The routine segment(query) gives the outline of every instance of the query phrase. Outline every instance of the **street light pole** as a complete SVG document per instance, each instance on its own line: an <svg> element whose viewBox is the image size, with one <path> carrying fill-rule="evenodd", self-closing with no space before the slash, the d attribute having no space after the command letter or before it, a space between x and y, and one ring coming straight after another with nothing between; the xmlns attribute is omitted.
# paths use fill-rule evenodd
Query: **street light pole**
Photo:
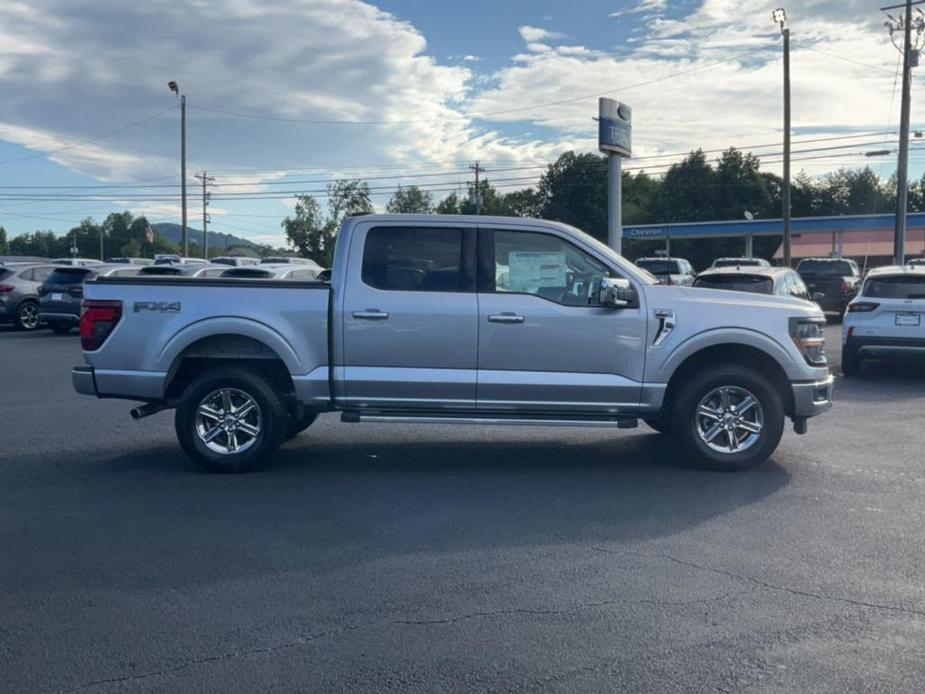
<svg viewBox="0 0 925 694"><path fill-rule="evenodd" d="M782 8L778 8L772 12L772 19L779 24L783 40L783 136L782 208L783 228L783 262L785 267L791 267L791 128L790 69L790 36L789 29L786 25L786 11Z"/></svg>
<svg viewBox="0 0 925 694"><path fill-rule="evenodd" d="M187 201L186 178L186 98L185 94L180 94L178 85L176 81L170 81L168 84L169 89L177 95L180 101L181 111L181 252L184 257L189 257L189 247L187 223Z"/></svg>

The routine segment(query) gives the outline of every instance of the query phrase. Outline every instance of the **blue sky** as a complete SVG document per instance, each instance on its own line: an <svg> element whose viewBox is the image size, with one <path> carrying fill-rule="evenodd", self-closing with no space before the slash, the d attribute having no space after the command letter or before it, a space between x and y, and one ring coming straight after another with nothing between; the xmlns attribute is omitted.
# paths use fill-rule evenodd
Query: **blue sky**
<svg viewBox="0 0 925 694"><path fill-rule="evenodd" d="M43 227L63 232L82 219L128 208L155 221L178 221L179 109L165 82L176 79L188 97L189 176L205 169L216 178L211 229L281 244L280 220L291 210L294 193L321 191L333 177L366 177L381 207L397 184L426 183L437 199L466 185L468 164L478 158L504 191L527 185L564 150L594 150L596 95L607 93L634 106L634 158L626 165L658 173L689 149L756 145L769 170L779 170L780 112L780 44L769 13L777 4L752 0L503 0L456 3L415 0L210 0L150 0L141 4L114 0L6 0L0 10L0 223L14 234ZM866 159L862 152L892 147L898 114L898 90L894 86L897 54L888 41L876 3L859 0L805 0L790 10L793 50L795 152L795 166L818 176L835 168L870 163L885 177L893 172L892 158ZM201 209L196 180L190 179L189 224L198 227ZM922 173L922 155L912 152L913 176ZM850 139L801 144L802 140L846 136ZM913 124L925 116L914 97Z"/></svg>

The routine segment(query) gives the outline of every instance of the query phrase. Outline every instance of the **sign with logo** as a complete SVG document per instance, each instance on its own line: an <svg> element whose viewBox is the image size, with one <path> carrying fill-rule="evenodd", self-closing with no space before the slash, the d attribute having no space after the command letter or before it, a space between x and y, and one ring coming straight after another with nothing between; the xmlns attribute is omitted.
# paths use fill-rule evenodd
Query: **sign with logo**
<svg viewBox="0 0 925 694"><path fill-rule="evenodd" d="M662 238L667 236L667 230L664 228L642 228L626 227L624 230L624 235L629 238L639 239L656 238Z"/></svg>
<svg viewBox="0 0 925 694"><path fill-rule="evenodd" d="M599 101L599 150L603 152L613 152L625 157L631 157L631 108L627 105L612 99L601 97Z"/></svg>

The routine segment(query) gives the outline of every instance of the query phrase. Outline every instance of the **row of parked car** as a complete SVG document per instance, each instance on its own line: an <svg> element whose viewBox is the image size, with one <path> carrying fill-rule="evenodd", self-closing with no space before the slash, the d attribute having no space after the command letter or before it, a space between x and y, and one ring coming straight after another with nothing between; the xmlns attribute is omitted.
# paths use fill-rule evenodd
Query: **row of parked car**
<svg viewBox="0 0 925 694"><path fill-rule="evenodd" d="M301 258L281 257L258 259L230 257L206 260L173 256L158 256L154 260L138 258L110 258L105 261L80 258L59 259L44 263L28 262L9 262L0 265L0 322L13 322L16 328L28 331L46 327L58 333L67 333L79 323L84 284L87 280L102 277L152 276L168 279L172 277L267 279L290 281L314 281L327 279L329 273L313 261Z"/></svg>
<svg viewBox="0 0 925 694"><path fill-rule="evenodd" d="M875 268L864 274L853 260L834 258L813 258L801 260L796 269L772 266L765 259L745 258L718 258L710 268L698 274L694 272L689 262L681 258L640 258L636 264L655 276L661 283L668 284L789 296L816 302L824 311L842 315L842 372L847 376L858 375L863 361L925 361L925 258L910 259L906 265Z"/></svg>

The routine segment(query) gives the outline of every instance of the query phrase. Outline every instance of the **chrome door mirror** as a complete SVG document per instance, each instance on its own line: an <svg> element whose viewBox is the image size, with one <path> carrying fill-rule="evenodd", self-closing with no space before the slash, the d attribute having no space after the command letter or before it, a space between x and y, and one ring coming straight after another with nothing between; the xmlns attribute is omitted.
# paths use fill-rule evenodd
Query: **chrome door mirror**
<svg viewBox="0 0 925 694"><path fill-rule="evenodd" d="M621 278L602 278L600 287L599 298L599 303L604 306L608 306L614 308L627 308L638 304L638 297L635 289L629 280Z"/></svg>

